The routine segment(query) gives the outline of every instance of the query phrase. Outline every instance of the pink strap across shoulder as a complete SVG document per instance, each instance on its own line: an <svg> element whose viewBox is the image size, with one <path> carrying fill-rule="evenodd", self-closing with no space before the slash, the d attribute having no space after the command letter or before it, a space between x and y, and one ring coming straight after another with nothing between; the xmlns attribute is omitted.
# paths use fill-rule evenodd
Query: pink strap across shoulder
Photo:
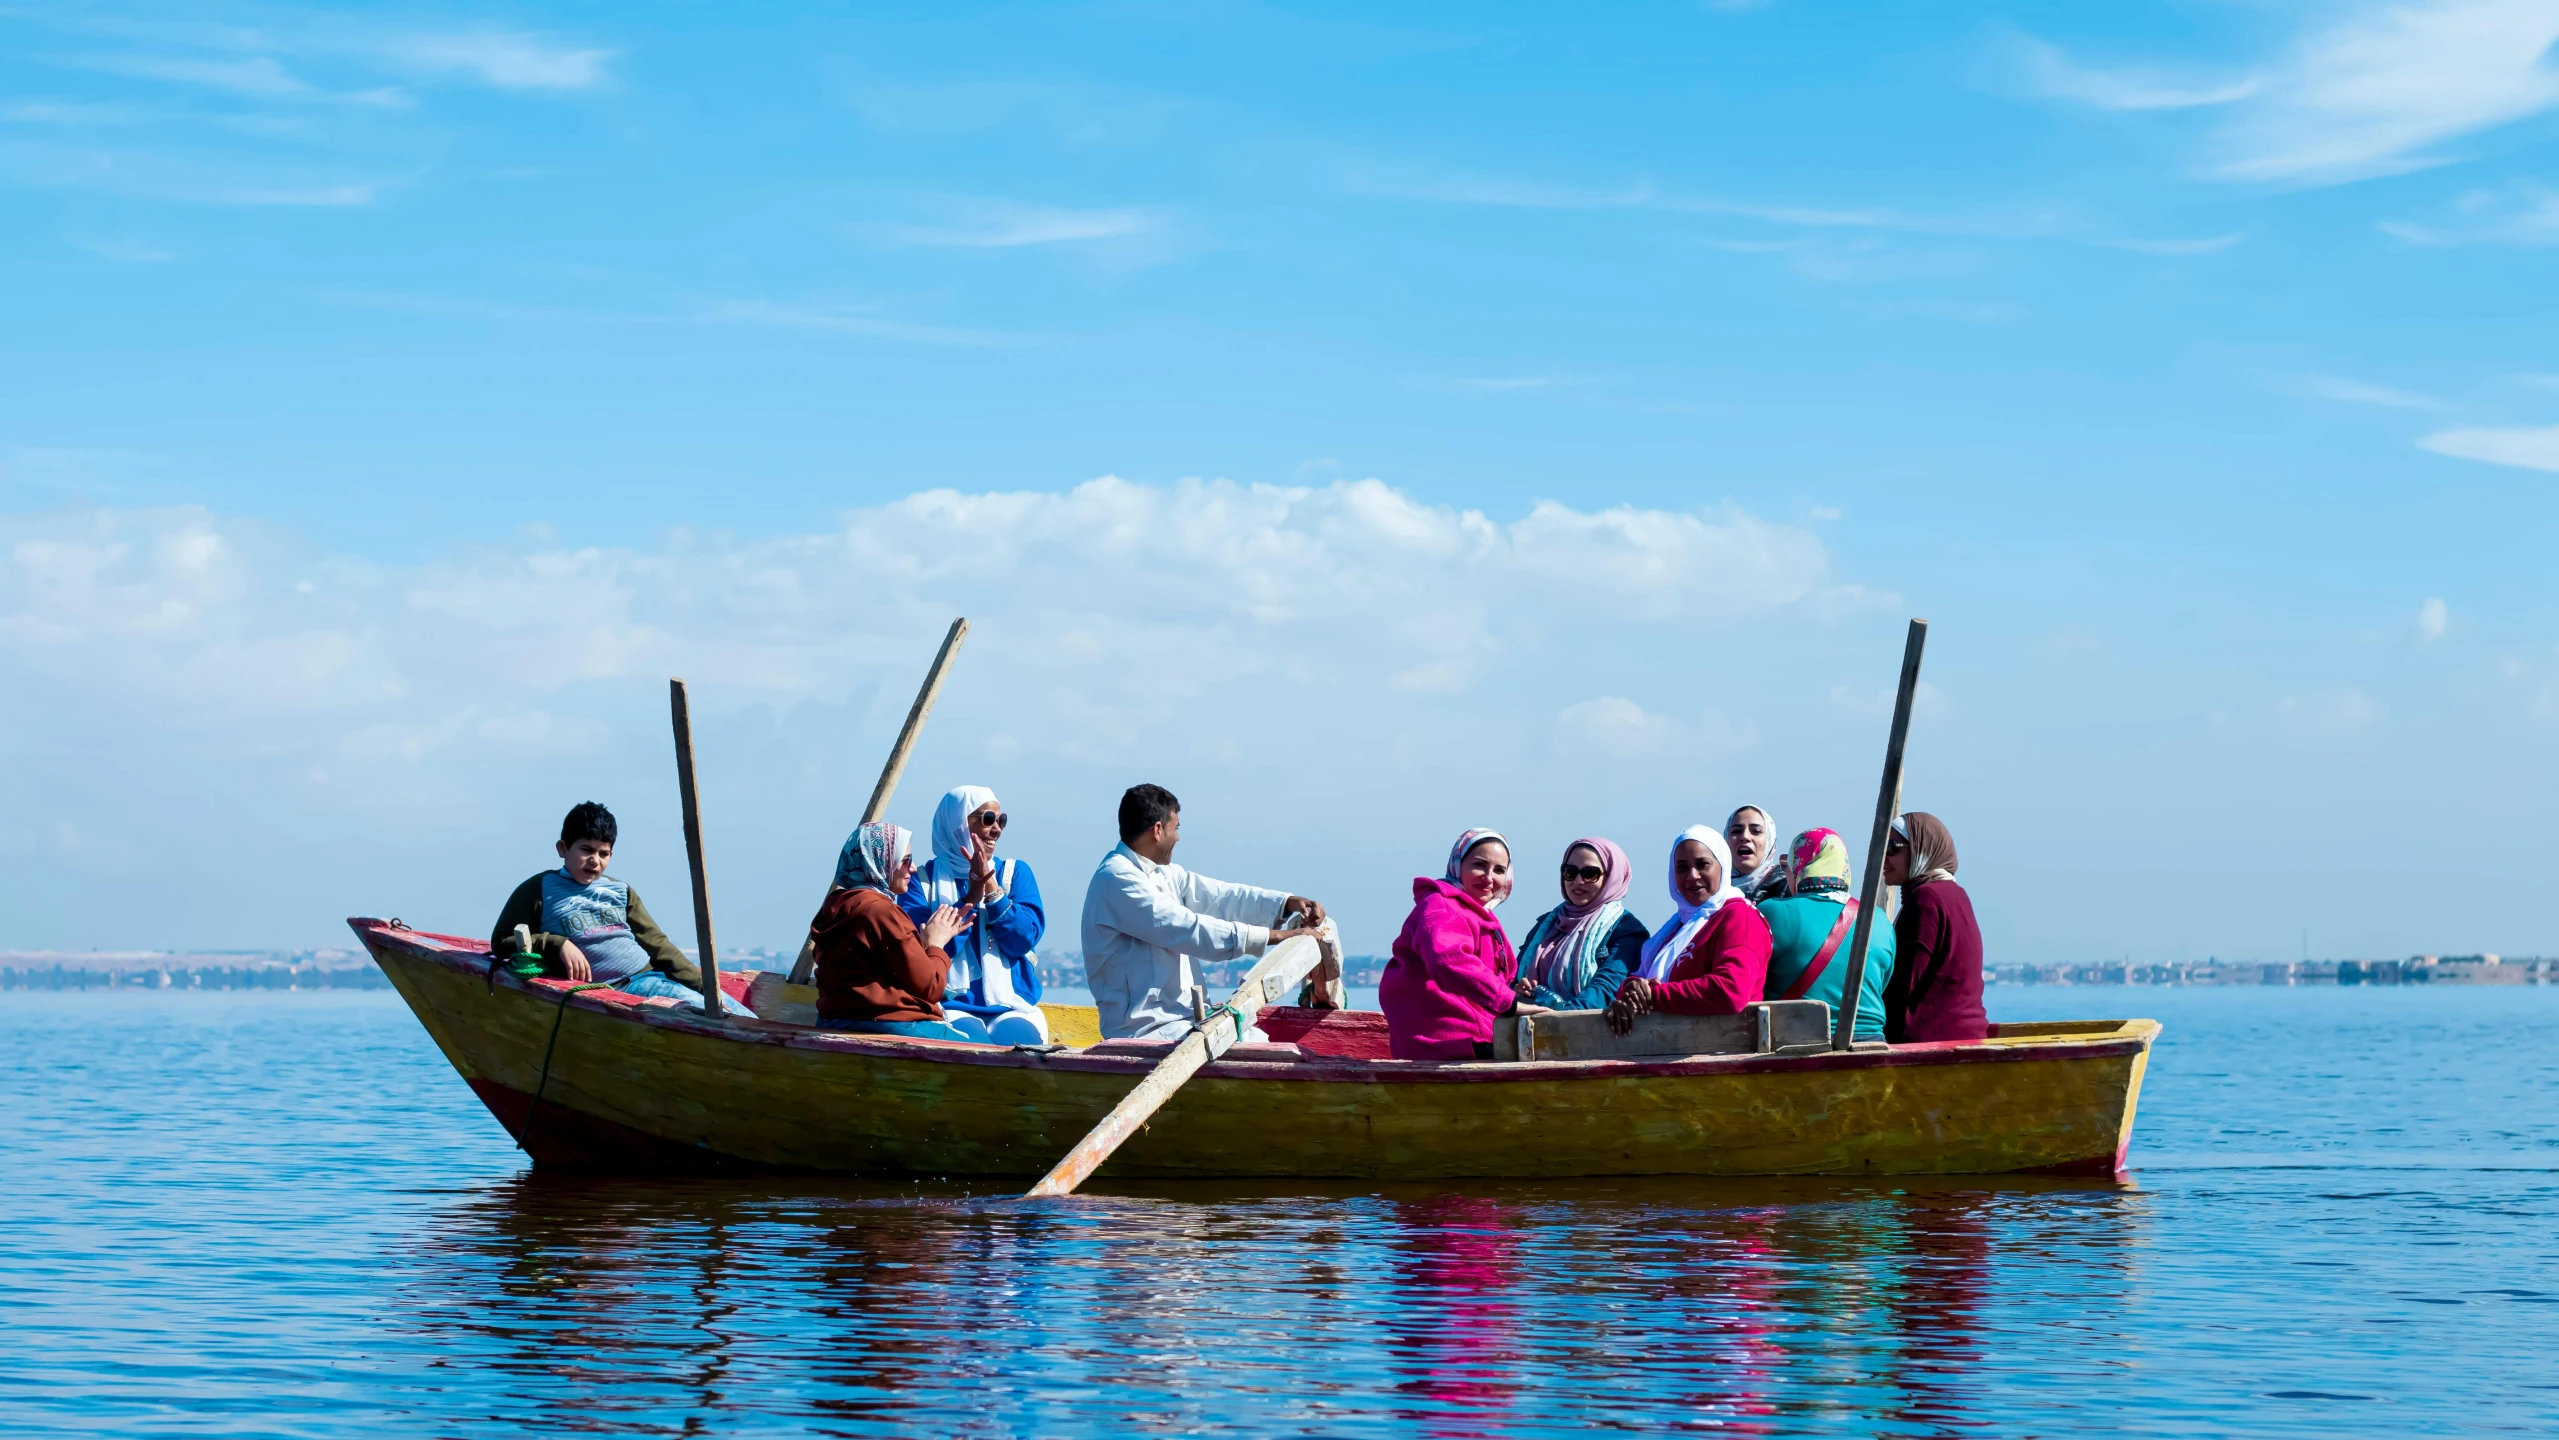
<svg viewBox="0 0 2559 1440"><path fill-rule="evenodd" d="M1783 1000L1796 1000L1804 998L1819 979L1848 934L1859 909L1859 902L1852 898L1843 905L1841 914L1828 935L1821 949L1813 956L1795 982L1785 994L1776 998Z"/></svg>

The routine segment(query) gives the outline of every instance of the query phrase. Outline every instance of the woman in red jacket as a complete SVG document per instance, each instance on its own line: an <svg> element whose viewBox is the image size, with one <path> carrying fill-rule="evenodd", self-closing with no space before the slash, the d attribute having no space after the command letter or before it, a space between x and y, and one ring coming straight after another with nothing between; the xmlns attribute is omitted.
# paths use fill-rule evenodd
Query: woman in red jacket
<svg viewBox="0 0 2559 1440"><path fill-rule="evenodd" d="M1772 944L1766 921L1730 881L1731 855L1722 833L1702 825L1685 829L1673 845L1669 884L1679 910L1645 945L1640 971L1622 986L1607 1013L1611 1028L1623 1034L1637 1017L1653 1011L1689 1015L1737 1014L1742 1007L1761 1000Z"/></svg>

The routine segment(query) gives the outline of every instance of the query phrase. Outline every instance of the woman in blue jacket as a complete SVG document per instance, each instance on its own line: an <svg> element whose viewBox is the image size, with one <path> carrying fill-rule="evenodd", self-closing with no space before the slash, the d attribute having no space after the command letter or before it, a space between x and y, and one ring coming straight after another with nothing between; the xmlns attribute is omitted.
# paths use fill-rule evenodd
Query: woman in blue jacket
<svg viewBox="0 0 2559 1440"><path fill-rule="evenodd" d="M1630 879L1630 865L1622 849L1606 838L1586 837L1573 842L1565 852L1559 877L1564 902L1540 917L1521 946L1517 993L1522 1000L1559 1010L1606 1009L1637 963L1649 931L1622 903Z"/></svg>
<svg viewBox="0 0 2559 1440"><path fill-rule="evenodd" d="M918 866L900 905L910 917L928 917L943 906L975 907L975 921L946 947L951 964L941 1004L948 1022L994 1043L1043 1044L1050 1038L1046 1018L1037 1005L1041 991L1035 949L1045 933L1044 910L1035 877L1028 863L996 857L995 849L1009 820L991 789L964 785L949 792L938 805L933 824L934 857L928 865Z"/></svg>

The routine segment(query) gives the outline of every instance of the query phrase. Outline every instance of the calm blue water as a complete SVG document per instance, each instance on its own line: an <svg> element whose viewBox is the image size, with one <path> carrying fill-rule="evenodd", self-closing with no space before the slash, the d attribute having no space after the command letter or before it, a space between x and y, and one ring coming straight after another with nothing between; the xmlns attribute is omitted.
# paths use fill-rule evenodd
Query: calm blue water
<svg viewBox="0 0 2559 1440"><path fill-rule="evenodd" d="M1753 1435L2552 1434L2559 1422L2559 990L2000 990L1998 1019L2147 1013L2171 1027L2150 1071L2129 1187L1963 1181L1155 1188L1027 1207L944 1187L787 1183L595 1183L535 1179L391 994L13 994L0 998L0 1063L13 1102L0 1120L0 1433L503 1434L1121 1434L1538 1435L1695 1430Z"/></svg>

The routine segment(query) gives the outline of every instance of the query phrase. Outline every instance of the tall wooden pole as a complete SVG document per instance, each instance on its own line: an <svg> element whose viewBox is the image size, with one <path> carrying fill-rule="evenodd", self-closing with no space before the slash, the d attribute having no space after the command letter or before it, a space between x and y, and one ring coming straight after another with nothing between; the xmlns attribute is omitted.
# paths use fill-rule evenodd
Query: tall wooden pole
<svg viewBox="0 0 2559 1440"><path fill-rule="evenodd" d="M1850 941L1849 958L1842 1003L1834 1020L1833 1050L1850 1050L1861 1005L1868 947L1881 893L1884 858L1892 821L1899 808L1905 745L1927 630L1925 619L1910 620L1903 662L1861 892L1860 907Z"/></svg>
<svg viewBox="0 0 2559 1440"><path fill-rule="evenodd" d="M918 734L937 699L948 665L967 633L968 621L963 617L954 619L917 695L862 816L862 824L874 823L882 818L898 784Z"/></svg>
<svg viewBox="0 0 2559 1440"><path fill-rule="evenodd" d="M724 997L720 987L698 803L698 794L686 683L679 677L670 680L671 714L680 792L683 832L689 859L704 1014L714 1018L724 1015Z"/></svg>
<svg viewBox="0 0 2559 1440"><path fill-rule="evenodd" d="M871 825L882 818L893 796L921 728L938 697L949 664L968 631L967 618L955 618L912 705L859 823ZM805 941L786 980L796 986L813 983L815 950L813 938Z"/></svg>

